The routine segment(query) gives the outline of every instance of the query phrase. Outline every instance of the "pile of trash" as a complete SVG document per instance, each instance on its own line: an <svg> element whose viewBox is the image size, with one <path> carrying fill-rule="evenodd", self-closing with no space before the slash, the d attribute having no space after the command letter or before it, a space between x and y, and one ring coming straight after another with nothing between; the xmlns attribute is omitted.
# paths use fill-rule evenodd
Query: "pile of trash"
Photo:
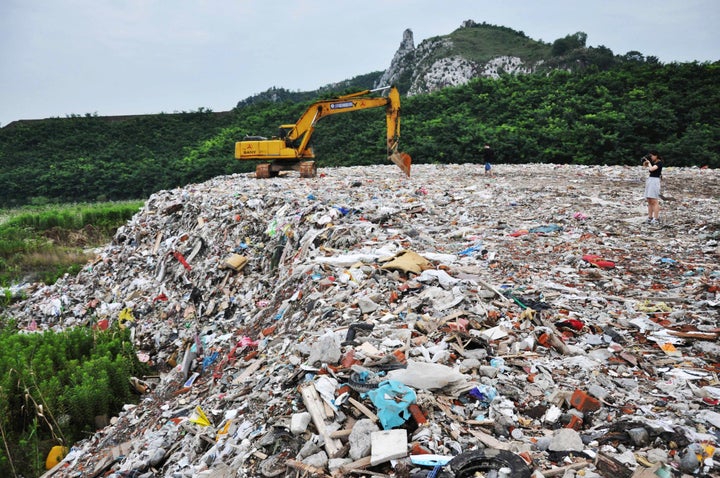
<svg viewBox="0 0 720 478"><path fill-rule="evenodd" d="M45 477L272 477L276 476L519 477L581 476L590 477L718 476L720 465L713 460L720 435L719 335L720 269L719 171L694 168L665 168L660 226L645 224L644 173L639 166L495 165L493 178L483 175L482 165L415 165L411 178L401 177L391 165L322 169L319 178L303 179L294 174L259 181L251 175L232 175L155 194L78 275L29 291L29 297L6 311L26 330L62 329L105 321L131 327L139 356L157 371L157 377L136 377L132 384L143 396L90 437L76 444Z"/></svg>

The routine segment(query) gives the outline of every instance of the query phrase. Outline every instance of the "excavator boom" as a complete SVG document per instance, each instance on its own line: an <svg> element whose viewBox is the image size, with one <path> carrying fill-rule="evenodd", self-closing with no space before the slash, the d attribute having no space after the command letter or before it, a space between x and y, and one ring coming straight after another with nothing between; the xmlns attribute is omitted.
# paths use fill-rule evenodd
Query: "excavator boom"
<svg viewBox="0 0 720 478"><path fill-rule="evenodd" d="M397 152L400 133L400 96L397 88L392 86L387 97L369 95L377 90L366 90L351 94L340 96L334 99L317 101L307 108L296 123L280 125L280 135L274 138L248 137L235 144L235 158L239 160L269 160L270 163L257 164L256 177L269 177L283 170L295 169L300 171L301 177L312 177L316 175L316 170L313 151L309 144L317 122L326 116L372 108L385 107L387 128L387 143L388 159L401 168L406 175L410 176L411 158L405 153Z"/></svg>

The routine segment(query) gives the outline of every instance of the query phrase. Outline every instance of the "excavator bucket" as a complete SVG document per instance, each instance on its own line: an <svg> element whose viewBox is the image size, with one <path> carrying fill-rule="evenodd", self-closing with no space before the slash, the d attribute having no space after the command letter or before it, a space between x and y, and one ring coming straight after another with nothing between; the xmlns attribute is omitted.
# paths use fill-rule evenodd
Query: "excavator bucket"
<svg viewBox="0 0 720 478"><path fill-rule="evenodd" d="M394 152L387 158L399 167L406 175L406 176L410 177L410 173L412 160L409 154L402 152Z"/></svg>

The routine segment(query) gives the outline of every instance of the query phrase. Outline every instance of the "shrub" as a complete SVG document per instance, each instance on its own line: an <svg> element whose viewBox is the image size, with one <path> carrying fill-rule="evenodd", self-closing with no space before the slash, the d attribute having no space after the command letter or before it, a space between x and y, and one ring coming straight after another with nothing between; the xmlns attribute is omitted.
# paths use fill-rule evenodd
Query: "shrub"
<svg viewBox="0 0 720 478"><path fill-rule="evenodd" d="M38 477L37 463L44 463L44 457L53 445L68 446L95 430L95 417L101 415L111 416L117 414L124 404L137 401L130 387L130 377L147 375L147 367L138 361L130 340L129 330L116 327L103 331L86 328L76 328L58 333L51 331L21 335L8 325L0 330L0 427L4 444L0 449L0 476L14 476L13 469L30 470Z"/></svg>

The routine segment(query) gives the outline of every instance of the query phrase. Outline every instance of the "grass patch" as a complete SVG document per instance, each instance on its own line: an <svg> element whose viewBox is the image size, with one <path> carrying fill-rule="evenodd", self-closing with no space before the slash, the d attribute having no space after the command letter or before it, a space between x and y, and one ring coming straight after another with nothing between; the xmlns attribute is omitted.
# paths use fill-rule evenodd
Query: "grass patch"
<svg viewBox="0 0 720 478"><path fill-rule="evenodd" d="M14 284L26 282L42 282L50 285L67 273L76 274L88 260L94 256L88 249L106 244L111 240L117 228L125 224L143 205L143 201L129 201L88 204L77 204L30 207L14 210L0 211L0 287L9 287Z"/></svg>

